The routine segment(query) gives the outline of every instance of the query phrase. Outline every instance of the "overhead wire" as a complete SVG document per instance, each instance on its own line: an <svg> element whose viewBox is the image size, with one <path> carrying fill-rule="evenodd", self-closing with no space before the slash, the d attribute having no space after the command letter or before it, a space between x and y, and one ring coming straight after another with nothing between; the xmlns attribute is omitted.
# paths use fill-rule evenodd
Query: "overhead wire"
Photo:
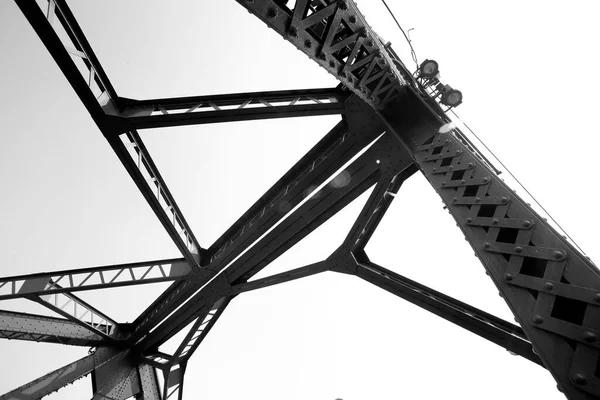
<svg viewBox="0 0 600 400"><path fill-rule="evenodd" d="M530 197L544 212L556 225L562 232L582 253L585 257L586 254L583 250L575 241L556 220L542 205L535 197L521 182L506 166L496 155L479 137L456 113L455 111L451 109L452 114L458 119L477 140L480 144L481 143L484 147L494 158L502 167L517 183Z"/></svg>
<svg viewBox="0 0 600 400"><path fill-rule="evenodd" d="M411 54L412 58L416 65L416 66L418 70L419 65L417 59L416 53L412 45L410 37L407 34L401 26L385 0L381 0L394 20L396 24L404 36L409 45L411 50Z"/></svg>

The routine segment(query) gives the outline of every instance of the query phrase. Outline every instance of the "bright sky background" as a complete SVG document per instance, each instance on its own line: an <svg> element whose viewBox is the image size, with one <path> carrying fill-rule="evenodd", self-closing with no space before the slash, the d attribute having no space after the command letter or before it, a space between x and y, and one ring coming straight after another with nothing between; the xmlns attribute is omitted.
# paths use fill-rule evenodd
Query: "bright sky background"
<svg viewBox="0 0 600 400"><path fill-rule="evenodd" d="M460 398L464 399L563 398L547 371L355 277L328 273L242 295L232 302L187 366L184 399L291 399L331 400ZM597 164L600 132L596 119L600 86L595 69L600 62L598 47L598 2L592 0L479 2L431 0L427 2L388 0L404 29L414 28L411 34L419 59L432 58L439 62L443 82L463 91L464 103L456 110L597 263L600 259L595 230L599 224ZM0 203L0 272L3 276L178 257L177 250L28 23L12 1L0 1L0 179L3 188ZM334 79L234 1L70 1L70 6L120 96L144 98L336 86ZM139 132L200 243L206 248L340 119L330 116L147 130ZM379 264L506 319L512 316L438 197L420 174L406 182L367 248L370 258ZM87 354L87 348L0 340L0 394ZM341 243L369 192L262 272L260 277L324 259ZM131 321L167 286L158 285L84 293L80 296L120 322ZM369 23L411 65L408 47L380 0L362 0L359 4ZM89 378L48 397L52 399L92 398ZM5 300L0 308L48 314L41 306Z"/></svg>

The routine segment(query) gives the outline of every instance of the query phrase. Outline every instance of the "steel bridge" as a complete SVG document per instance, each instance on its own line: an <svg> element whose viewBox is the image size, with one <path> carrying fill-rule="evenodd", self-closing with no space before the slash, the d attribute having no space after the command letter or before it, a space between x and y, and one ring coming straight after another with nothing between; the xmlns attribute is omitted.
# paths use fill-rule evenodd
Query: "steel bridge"
<svg viewBox="0 0 600 400"><path fill-rule="evenodd" d="M91 347L91 354L3 395L0 399L30 399L42 397L91 373L94 399L182 399L185 366L233 298L243 293L328 271L353 275L396 295L547 369L568 399L592 399L600 397L600 275L596 267L501 180L488 162L458 130L441 130L450 120L441 106L419 84L390 47L381 41L352 0L238 0L238 3L339 80L339 87L138 100L120 98L65 0L50 0L43 9L34 0L15 1L181 254L180 258L0 278L0 300L21 298L32 300L59 314L62 318L0 310L0 334L3 338ZM137 130L150 128L332 114L341 115L343 119L208 248L200 245ZM419 171L440 196L518 322L518 326L409 279L371 261L364 249L404 181ZM373 191L342 244L326 260L260 279L251 278L371 187ZM172 283L131 325L117 322L77 296L79 291L155 283ZM164 353L159 348L184 329L185 336L174 353ZM347 164L343 185L325 185L335 172Z"/></svg>

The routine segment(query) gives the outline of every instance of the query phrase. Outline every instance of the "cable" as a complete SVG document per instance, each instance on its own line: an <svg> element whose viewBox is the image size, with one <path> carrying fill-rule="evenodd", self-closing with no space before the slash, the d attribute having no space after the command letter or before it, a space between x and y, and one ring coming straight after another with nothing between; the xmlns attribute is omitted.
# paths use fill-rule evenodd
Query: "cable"
<svg viewBox="0 0 600 400"><path fill-rule="evenodd" d="M552 216L539 202L527 189L516 177L488 147L462 119L458 116L454 110L450 110L455 117L462 123L485 148L498 162L504 169L518 184L533 200L546 214L556 225L562 232L566 237L570 239L573 244L581 251L584 256L586 256L586 254L583 250L568 234L562 227Z"/></svg>
<svg viewBox="0 0 600 400"><path fill-rule="evenodd" d="M416 66L418 70L419 66L417 59L416 53L412 45L411 40L409 37L400 25L398 21L393 13L387 4L385 0L381 0L394 20L396 24L400 30L403 34L411 49L411 54L412 58L416 65ZM411 27L411 29L409 31L413 29Z"/></svg>

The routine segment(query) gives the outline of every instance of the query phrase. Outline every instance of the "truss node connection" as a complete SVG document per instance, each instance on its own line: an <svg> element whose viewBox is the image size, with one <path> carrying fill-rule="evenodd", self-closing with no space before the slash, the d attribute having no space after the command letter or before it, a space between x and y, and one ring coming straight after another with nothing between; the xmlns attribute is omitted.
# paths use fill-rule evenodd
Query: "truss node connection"
<svg viewBox="0 0 600 400"><path fill-rule="evenodd" d="M181 258L77 269L0 278L0 300L22 298L39 303L61 316L52 317L0 310L0 338L92 347L91 354L7 393L1 399L40 398L84 376L91 375L93 398L163 400L183 397L186 365L232 300L243 293L328 271L350 274L402 298L547 369L568 399L588 400L600 397L599 359L600 353L600 272L497 177L492 167L457 130L439 131L450 120L426 90L421 88L390 47L383 44L352 0L237 0L239 4L342 82L337 88L308 89L138 100L119 97L65 0L50 0L42 9L34 0L14 0L39 37L179 251ZM342 120L333 128L209 247L201 247L137 130L162 127L339 114ZM520 325L514 325L371 262L364 249L405 180L420 171L441 197ZM253 281L256 274L371 187L373 191L344 241L326 260ZM119 323L76 296L75 292L170 281L170 286L130 324ZM183 338L171 354L161 351L161 346L182 331ZM326 185L343 166L352 179L337 185Z"/></svg>

